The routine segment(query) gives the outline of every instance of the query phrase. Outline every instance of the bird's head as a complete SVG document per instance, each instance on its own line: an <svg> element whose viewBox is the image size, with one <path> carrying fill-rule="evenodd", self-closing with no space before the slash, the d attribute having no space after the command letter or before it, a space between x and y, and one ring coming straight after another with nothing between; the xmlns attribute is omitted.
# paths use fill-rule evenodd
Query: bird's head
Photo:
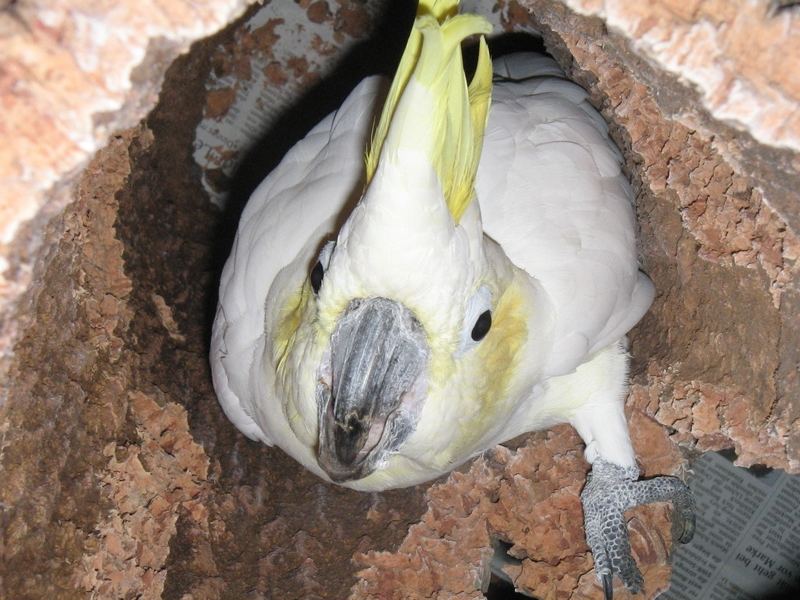
<svg viewBox="0 0 800 600"><path fill-rule="evenodd" d="M467 86L459 45L466 36L488 33L491 25L476 15L452 15L458 2L423 2L366 157L366 186L362 198L334 239L322 244L299 291L286 298L273 348L288 421L299 439L315 448L317 464L332 480L367 489L390 487L431 478L466 460L510 418L509 398L514 395L515 377L527 334L526 280L484 232L474 186L491 93L491 67L487 46L481 37L477 69Z"/></svg>

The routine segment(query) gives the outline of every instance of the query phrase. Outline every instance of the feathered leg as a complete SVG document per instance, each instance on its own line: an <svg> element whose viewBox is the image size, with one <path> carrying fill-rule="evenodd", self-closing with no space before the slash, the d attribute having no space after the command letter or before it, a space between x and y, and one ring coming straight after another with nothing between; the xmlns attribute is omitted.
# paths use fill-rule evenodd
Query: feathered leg
<svg viewBox="0 0 800 600"><path fill-rule="evenodd" d="M657 502L672 501L675 511L673 521L677 540L685 544L691 540L695 526L695 506L693 496L686 484L676 477L663 476L645 480L638 480L639 472L630 440L619 387L609 386L613 389L596 391L587 403L575 410L570 421L586 443L586 457L593 467L581 496L583 506L586 538L594 558L596 574L603 587L606 600L613 598L612 583L613 575L617 574L628 590L635 594L641 591L643 582L641 574L632 557L624 511L635 506ZM615 361L628 361L622 347L617 345Z"/></svg>

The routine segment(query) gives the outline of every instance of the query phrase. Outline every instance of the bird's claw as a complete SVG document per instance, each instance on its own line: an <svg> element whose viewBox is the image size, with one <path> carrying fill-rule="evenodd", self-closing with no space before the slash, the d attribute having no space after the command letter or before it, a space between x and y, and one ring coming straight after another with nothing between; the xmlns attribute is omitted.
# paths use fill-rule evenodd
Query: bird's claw
<svg viewBox="0 0 800 600"><path fill-rule="evenodd" d="M672 525L672 539L677 541L682 544L689 543L693 538L696 526L696 520L694 512L686 513L682 511L678 511L673 514Z"/></svg>
<svg viewBox="0 0 800 600"><path fill-rule="evenodd" d="M613 600L613 574L618 575L627 589L632 593L641 592L643 585L643 578L632 556L624 511L634 506L660 501L673 501L678 518L673 518L674 539L686 544L692 537L695 529L694 500L687 486L675 477L659 477L637 482L638 472L636 468L624 468L602 460L596 460L586 485L581 495L584 511L586 538L594 558L596 574L603 587L605 600ZM677 531L678 524L682 530Z"/></svg>

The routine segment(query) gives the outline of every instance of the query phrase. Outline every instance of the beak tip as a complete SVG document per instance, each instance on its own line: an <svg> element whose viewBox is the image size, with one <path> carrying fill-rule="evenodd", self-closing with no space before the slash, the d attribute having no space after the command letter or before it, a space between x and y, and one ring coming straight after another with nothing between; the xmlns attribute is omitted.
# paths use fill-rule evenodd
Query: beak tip
<svg viewBox="0 0 800 600"><path fill-rule="evenodd" d="M330 478L337 483L360 479L370 474L386 453L394 451L411 429L402 427L404 411L401 407L408 392L422 376L428 352L424 331L410 310L394 300L378 297L353 300L339 321L331 336L330 349L324 356L319 372L330 372L329 385L321 375L318 380L317 395L319 422L319 444L317 450L317 462Z"/></svg>

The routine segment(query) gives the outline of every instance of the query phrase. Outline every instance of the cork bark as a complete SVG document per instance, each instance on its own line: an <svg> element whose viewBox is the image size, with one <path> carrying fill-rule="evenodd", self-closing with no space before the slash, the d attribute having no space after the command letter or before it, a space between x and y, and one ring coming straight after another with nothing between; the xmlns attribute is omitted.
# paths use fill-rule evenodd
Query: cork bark
<svg viewBox="0 0 800 600"><path fill-rule="evenodd" d="M0 592L2 598L482 598L494 539L507 543L517 563L507 569L519 589L541 598L600 598L583 534L579 495L587 470L578 436L566 425L494 449L435 483L379 494L359 494L317 480L280 452L248 441L234 430L215 403L205 356L218 278L243 197L299 135L339 100L360 77L374 71L378 54L385 71L397 59L413 8L389 12L382 23L373 22L357 0L300 1L309 21L335 30L334 43L318 43L308 51L345 65L337 84L316 71L318 61L269 62L267 82L301 98L300 107L241 159L240 184L226 213L211 205L192 155L195 129L202 118L224 118L235 99L236 88L204 88L212 72L244 82L255 76L246 57L276 44L275 24L245 32L244 18L177 55L237 16L242 3L114 3L115 10L73 0L52 8L32 1L0 4L2 131L0 205L0 371L7 382L0 397ZM732 446L741 465L760 464L800 472L800 297L797 278L800 171L800 67L800 10L765 1L703 0L636 3L607 0L501 0L482 7L509 31L536 29L568 75L586 88L608 122L635 188L642 264L659 290L653 308L631 335L632 385L627 407L635 448L645 475L682 474L689 455ZM629 523L635 557L644 572L648 599L668 585L671 536L667 506L631 510ZM206 181L229 186L228 174L205 173Z"/></svg>

